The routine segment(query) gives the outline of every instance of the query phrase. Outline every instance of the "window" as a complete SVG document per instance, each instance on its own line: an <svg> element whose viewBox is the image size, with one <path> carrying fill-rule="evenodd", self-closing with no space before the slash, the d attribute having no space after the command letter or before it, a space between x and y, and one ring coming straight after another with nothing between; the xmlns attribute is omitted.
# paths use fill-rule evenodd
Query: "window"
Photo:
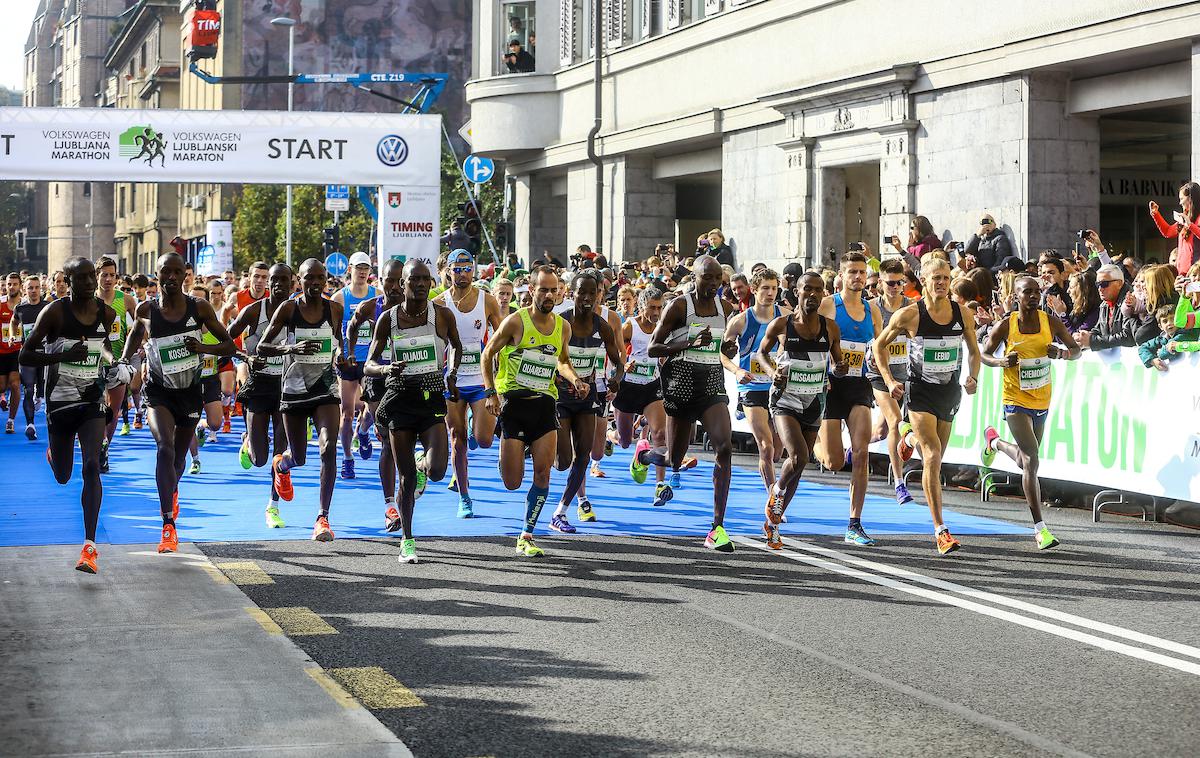
<svg viewBox="0 0 1200 758"><path fill-rule="evenodd" d="M515 54L511 46L514 42L521 46L518 52L522 60L519 63L520 72L528 72L532 70L532 58L536 56L536 2L521 1L519 2L502 2L500 6L500 16L497 27L499 32L497 43L501 50L498 66L499 73L513 73L513 67L518 64L515 58L507 57Z"/></svg>
<svg viewBox="0 0 1200 758"><path fill-rule="evenodd" d="M84 182L82 187L82 191L83 197L91 197L91 182Z"/></svg>
<svg viewBox="0 0 1200 758"><path fill-rule="evenodd" d="M147 43L143 42L140 52L140 66L143 71L147 67Z"/></svg>
<svg viewBox="0 0 1200 758"><path fill-rule="evenodd" d="M120 186L118 190L118 217L125 217L126 199L126 190L125 186Z"/></svg>

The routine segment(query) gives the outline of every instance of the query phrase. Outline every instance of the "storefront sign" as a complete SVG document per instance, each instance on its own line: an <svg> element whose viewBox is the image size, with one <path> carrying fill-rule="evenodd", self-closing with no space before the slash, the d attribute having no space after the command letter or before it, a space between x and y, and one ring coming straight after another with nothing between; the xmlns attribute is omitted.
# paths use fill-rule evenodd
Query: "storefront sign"
<svg viewBox="0 0 1200 758"><path fill-rule="evenodd" d="M224 271L233 269L233 236L232 221L226 220L208 220L206 224L206 245L198 250L195 265L195 272L202 276L220 276Z"/></svg>
<svg viewBox="0 0 1200 758"><path fill-rule="evenodd" d="M1175 204L1179 188L1190 180L1186 175L1180 176L1168 173L1156 173L1101 171L1100 176L1100 191L1101 203L1148 202L1152 200L1162 203L1166 202Z"/></svg>
<svg viewBox="0 0 1200 758"><path fill-rule="evenodd" d="M415 188L389 186L381 187L379 202L378 244L380 271L384 262L395 257L403 260L422 259L434 266L438 257L440 236L440 186Z"/></svg>

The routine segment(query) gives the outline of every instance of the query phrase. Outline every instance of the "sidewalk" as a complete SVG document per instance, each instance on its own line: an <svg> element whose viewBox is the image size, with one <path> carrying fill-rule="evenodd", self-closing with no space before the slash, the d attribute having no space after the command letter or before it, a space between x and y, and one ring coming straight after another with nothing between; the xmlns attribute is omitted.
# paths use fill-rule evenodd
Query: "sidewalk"
<svg viewBox="0 0 1200 758"><path fill-rule="evenodd" d="M354 700L344 696L309 658L282 634L269 634L246 609L254 605L189 543L176 555L157 555L153 546L99 545L101 574L94 576L72 571L78 546L0 547L0 682L0 709L5 715L0 742L7 755L230 754L285 756L412 756L407 747Z"/></svg>

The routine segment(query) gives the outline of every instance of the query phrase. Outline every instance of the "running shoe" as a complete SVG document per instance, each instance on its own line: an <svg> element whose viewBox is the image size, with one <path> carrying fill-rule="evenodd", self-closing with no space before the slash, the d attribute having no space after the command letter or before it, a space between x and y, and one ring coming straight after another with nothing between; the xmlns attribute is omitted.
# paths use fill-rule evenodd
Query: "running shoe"
<svg viewBox="0 0 1200 758"><path fill-rule="evenodd" d="M32 441L37 439L36 427L32 424L28 424L25 431L25 435L27 439Z"/></svg>
<svg viewBox="0 0 1200 758"><path fill-rule="evenodd" d="M15 433L15 422L11 419L6 422L5 433L7 434L11 434Z"/></svg>
<svg viewBox="0 0 1200 758"><path fill-rule="evenodd" d="M698 463L698 459L694 457L685 457L682 462L681 467L682 470L687 470L695 467Z"/></svg>
<svg viewBox="0 0 1200 758"><path fill-rule="evenodd" d="M782 504L776 494L775 486L772 486L769 490L768 499L765 506L765 514L768 521L772 524L779 524L783 514L782 508Z"/></svg>
<svg viewBox="0 0 1200 758"><path fill-rule="evenodd" d="M355 479L354 460L348 457L343 460L340 476L343 480L351 480Z"/></svg>
<svg viewBox="0 0 1200 758"><path fill-rule="evenodd" d="M173 494L172 515L171 517L173 522L178 519L180 511L178 489Z"/></svg>
<svg viewBox="0 0 1200 758"><path fill-rule="evenodd" d="M994 446L995 441L1000 437L995 427L989 425L985 430L985 444L981 453L981 461L985 467L991 467L995 459L997 451Z"/></svg>
<svg viewBox="0 0 1200 758"><path fill-rule="evenodd" d="M670 486L674 489L680 488L681 484L681 476L679 471L673 471L669 481Z"/></svg>
<svg viewBox="0 0 1200 758"><path fill-rule="evenodd" d="M876 541L868 536L862 526L860 525L848 526L844 536L844 542L848 544L855 544L861 546L872 546L876 545Z"/></svg>
<svg viewBox="0 0 1200 758"><path fill-rule="evenodd" d="M391 533L400 531L402 525L401 520L401 515L394 504L389 504L385 512L385 531Z"/></svg>
<svg viewBox="0 0 1200 758"><path fill-rule="evenodd" d="M550 524L550 528L556 531L566 534L573 534L577 531L575 527L570 524L565 515L554 515L551 520Z"/></svg>
<svg viewBox="0 0 1200 758"><path fill-rule="evenodd" d="M86 543L81 550L80 556L75 568L78 571L93 574L98 574L97 561L98 553L94 546Z"/></svg>
<svg viewBox="0 0 1200 758"><path fill-rule="evenodd" d="M895 494L896 500L899 505L905 505L914 501L914 499L903 482L895 484Z"/></svg>
<svg viewBox="0 0 1200 758"><path fill-rule="evenodd" d="M271 505L265 510L265 520L267 528L284 528L286 523L282 520L278 506Z"/></svg>
<svg viewBox="0 0 1200 758"><path fill-rule="evenodd" d="M649 441L641 438L636 445L629 467L630 476L636 483L641 484L646 481L648 470L648 464L640 462L640 453L651 450L651 445Z"/></svg>
<svg viewBox="0 0 1200 758"><path fill-rule="evenodd" d="M423 469L423 465L426 455L423 450L414 457L416 468L416 477L414 499L418 499L425 493L428 482L428 478L427 474Z"/></svg>
<svg viewBox="0 0 1200 758"><path fill-rule="evenodd" d="M418 564L418 559L415 542L415 539L405 539L402 541L400 553L398 557L398 562L402 564Z"/></svg>
<svg viewBox="0 0 1200 758"><path fill-rule="evenodd" d="M447 489L452 492L457 492L459 491L455 475L453 475L447 486Z"/></svg>
<svg viewBox="0 0 1200 758"><path fill-rule="evenodd" d="M251 457L248 443L248 439L244 438L239 451L239 462L242 468L248 470L252 468L253 463Z"/></svg>
<svg viewBox="0 0 1200 758"><path fill-rule="evenodd" d="M189 473L193 475L201 473L201 463L199 458L193 458L189 471Z"/></svg>
<svg viewBox="0 0 1200 758"><path fill-rule="evenodd" d="M730 539L722 526L717 526L707 534L705 542L705 547L722 552L734 552L734 544Z"/></svg>
<svg viewBox="0 0 1200 758"><path fill-rule="evenodd" d="M313 428L311 418L306 421L307 429L307 440L311 442L313 439Z"/></svg>
<svg viewBox="0 0 1200 758"><path fill-rule="evenodd" d="M778 525L768 520L763 524L763 531L766 538L766 543L768 547L774 550L781 550L783 547Z"/></svg>
<svg viewBox="0 0 1200 758"><path fill-rule="evenodd" d="M131 432L130 424L126 421L127 422L122 422L120 429L118 433L119 436L128 436Z"/></svg>
<svg viewBox="0 0 1200 758"><path fill-rule="evenodd" d="M176 529L173 524L164 524L162 531L162 535L157 550L158 553L174 553L178 548L178 537Z"/></svg>
<svg viewBox="0 0 1200 758"><path fill-rule="evenodd" d="M373 451L373 446L369 429L364 432L360 430L356 436L358 444L358 452L361 459L366 460L372 459Z"/></svg>
<svg viewBox="0 0 1200 758"><path fill-rule="evenodd" d="M939 554L944 555L955 551L960 548L960 544L950 533L948 529L944 529L936 535L936 544Z"/></svg>
<svg viewBox="0 0 1200 758"><path fill-rule="evenodd" d="M474 516L473 509L473 501L469 495L460 495L457 517L461 519L471 518Z"/></svg>
<svg viewBox="0 0 1200 758"><path fill-rule="evenodd" d="M335 537L334 533L331 529L327 517L323 516L318 516L314 526L312 540L316 541L325 542L333 541Z"/></svg>
<svg viewBox="0 0 1200 758"><path fill-rule="evenodd" d="M468 425L468 431L467 442L469 450L476 450L478 447L478 441L474 433L473 425Z"/></svg>
<svg viewBox="0 0 1200 758"><path fill-rule="evenodd" d="M851 470L853 465L852 460L852 449L846 449L844 459L844 470Z"/></svg>
<svg viewBox="0 0 1200 758"><path fill-rule="evenodd" d="M278 467L282 462L283 455L279 454L273 457L272 464L273 484L277 493L282 500L287 501L292 501L294 494L294 490L290 475L290 472L281 472Z"/></svg>
<svg viewBox="0 0 1200 758"><path fill-rule="evenodd" d="M673 499L674 494L673 489L670 485L664 482L658 482L655 488L655 498L653 504L654 507L660 507L664 505L668 502Z"/></svg>
<svg viewBox="0 0 1200 758"><path fill-rule="evenodd" d="M606 439L604 450L604 455L607 457L611 457L614 452L614 445L612 439Z"/></svg>
<svg viewBox="0 0 1200 758"><path fill-rule="evenodd" d="M143 420L140 414L135 416L135 419L133 423L133 430L142 430L144 426Z"/></svg>
<svg viewBox="0 0 1200 758"><path fill-rule="evenodd" d="M1044 527L1036 535L1037 546L1039 550L1046 550L1058 546L1060 543L1048 529Z"/></svg>
<svg viewBox="0 0 1200 758"><path fill-rule="evenodd" d="M544 555L544 551L539 547L535 543L531 536L527 537L522 535L516 540L516 552L527 557L540 557Z"/></svg>
<svg viewBox="0 0 1200 758"><path fill-rule="evenodd" d="M592 477L599 478L606 478L606 474L602 470L598 461L593 461L590 468L590 473Z"/></svg>
<svg viewBox="0 0 1200 758"><path fill-rule="evenodd" d="M197 427L195 436L197 445L198 448L202 449L207 442L207 429L206 425L201 425Z"/></svg>
<svg viewBox="0 0 1200 758"><path fill-rule="evenodd" d="M352 452L357 452L359 449L359 444L360 446L359 440L356 434L351 441L351 448Z"/></svg>
<svg viewBox="0 0 1200 758"><path fill-rule="evenodd" d="M231 420L229 415L225 415L223 421L221 432L227 434L231 433Z"/></svg>
<svg viewBox="0 0 1200 758"><path fill-rule="evenodd" d="M100 460L100 467L101 473L109 473L110 469L108 451L108 443L104 442L101 447Z"/></svg>
<svg viewBox="0 0 1200 758"><path fill-rule="evenodd" d="M3 393L5 394L0 394L0 411L6 412L9 406L8 404L7 393Z"/></svg>
<svg viewBox="0 0 1200 758"><path fill-rule="evenodd" d="M595 522L597 519L590 501L585 496L579 496L577 506L577 517L580 522Z"/></svg>

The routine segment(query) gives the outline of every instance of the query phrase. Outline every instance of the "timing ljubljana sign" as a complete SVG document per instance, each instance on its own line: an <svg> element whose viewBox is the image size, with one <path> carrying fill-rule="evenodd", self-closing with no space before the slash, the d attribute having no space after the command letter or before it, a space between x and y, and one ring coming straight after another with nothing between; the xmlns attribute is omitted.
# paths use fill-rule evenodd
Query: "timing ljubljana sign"
<svg viewBox="0 0 1200 758"><path fill-rule="evenodd" d="M332 180L353 185L384 185L407 188L439 186L440 115L418 115L256 111L129 110L122 109L2 107L0 113L0 178L22 180L295 184L326 184Z"/></svg>
<svg viewBox="0 0 1200 758"><path fill-rule="evenodd" d="M411 188L392 186L380 187L377 248L379 253L380 271L384 262L393 258L404 260L420 259L434 265L438 257L441 233L439 228L440 208L440 186Z"/></svg>

